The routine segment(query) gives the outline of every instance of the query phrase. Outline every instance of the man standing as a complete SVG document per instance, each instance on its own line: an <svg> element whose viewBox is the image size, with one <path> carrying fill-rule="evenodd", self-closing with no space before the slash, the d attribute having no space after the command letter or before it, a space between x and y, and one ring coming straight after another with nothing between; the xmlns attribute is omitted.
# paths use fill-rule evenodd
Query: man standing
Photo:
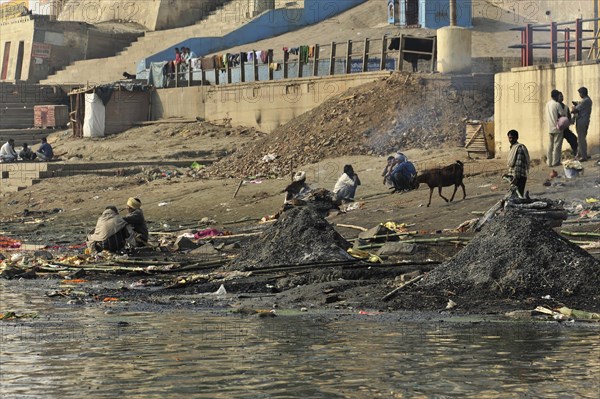
<svg viewBox="0 0 600 399"><path fill-rule="evenodd" d="M546 105L546 117L548 124L548 128L550 139L547 155L547 165L551 167L557 166L561 164L561 154L563 138L563 132L558 128L557 123L561 109L558 100L560 92L556 89L551 91L551 100Z"/></svg>
<svg viewBox="0 0 600 399"><path fill-rule="evenodd" d="M528 151L525 145L518 142L519 133L515 130L510 130L507 134L510 145L511 144L507 163L508 169L508 174L511 178L511 184L517 187L519 197L525 197L525 188L528 172L530 165L530 159Z"/></svg>
<svg viewBox="0 0 600 399"><path fill-rule="evenodd" d="M18 156L14 148L14 139L10 138L0 149L0 161L5 162L12 162L16 161Z"/></svg>
<svg viewBox="0 0 600 399"><path fill-rule="evenodd" d="M147 245L149 236L148 229L143 212L141 209L141 201L137 198L129 198L127 202L128 215L124 216L123 219L133 228L135 240L136 247L143 247Z"/></svg>
<svg viewBox="0 0 600 399"><path fill-rule="evenodd" d="M53 150L50 144L48 143L46 138L42 138L41 140L41 144L39 148L36 153L37 157L42 161L51 161L54 155Z"/></svg>
<svg viewBox="0 0 600 399"><path fill-rule="evenodd" d="M576 115L576 130L578 137L578 158L580 161L584 161L588 160L587 147L587 140L586 138L590 122L592 105L592 101L588 95L588 91L586 87L580 87L578 92L582 100L578 102L573 102L572 113Z"/></svg>

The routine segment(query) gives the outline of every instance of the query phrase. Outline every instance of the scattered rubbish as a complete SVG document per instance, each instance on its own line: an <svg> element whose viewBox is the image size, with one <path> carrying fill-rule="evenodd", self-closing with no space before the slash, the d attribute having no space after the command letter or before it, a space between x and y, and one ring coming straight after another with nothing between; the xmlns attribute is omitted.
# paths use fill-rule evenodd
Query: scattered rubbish
<svg viewBox="0 0 600 399"><path fill-rule="evenodd" d="M595 198L591 197L592 198L586 198L585 202L589 204L593 204L599 202L600 200L599 200Z"/></svg>
<svg viewBox="0 0 600 399"><path fill-rule="evenodd" d="M301 307L300 311L303 312L308 312L308 308L304 307Z"/></svg>
<svg viewBox="0 0 600 399"><path fill-rule="evenodd" d="M7 321L26 318L37 318L37 314L33 313L16 314L18 313L11 311L8 312L4 313L0 313L0 320Z"/></svg>
<svg viewBox="0 0 600 399"><path fill-rule="evenodd" d="M91 198L94 200L96 200L100 199L100 196L97 195Z"/></svg>
<svg viewBox="0 0 600 399"><path fill-rule="evenodd" d="M454 301L450 299L447 304L446 309L449 310L455 308L457 305L455 301L454 303Z"/></svg>
<svg viewBox="0 0 600 399"><path fill-rule="evenodd" d="M119 301L119 298L111 297L106 297L104 298L103 298L102 302L112 302Z"/></svg>
<svg viewBox="0 0 600 399"><path fill-rule="evenodd" d="M579 175L583 170L584 169L580 162L575 160L571 160L564 163L563 167L564 167L565 174L566 178L573 178Z"/></svg>
<svg viewBox="0 0 600 399"><path fill-rule="evenodd" d="M214 228L209 228L196 232L193 237L195 240L202 239L213 237L226 235L223 231L218 230Z"/></svg>
<svg viewBox="0 0 600 399"><path fill-rule="evenodd" d="M541 298L547 300L548 300L552 299L550 295L544 295L546 296L542 296Z"/></svg>
<svg viewBox="0 0 600 399"><path fill-rule="evenodd" d="M348 202L350 203L342 204L340 207L340 211L343 212L350 212L358 209L362 209L364 206L364 202Z"/></svg>
<svg viewBox="0 0 600 399"><path fill-rule="evenodd" d="M169 203L167 202L161 202L157 204L159 205L157 206L161 207L169 205Z"/></svg>
<svg viewBox="0 0 600 399"><path fill-rule="evenodd" d="M594 313L583 311L567 308L569 307L562 307L558 309L558 312L567 316L572 317L576 319L592 320L596 320L600 321L600 313Z"/></svg>
<svg viewBox="0 0 600 399"><path fill-rule="evenodd" d="M223 284L221 284L219 288L214 294L219 296L228 294Z"/></svg>
<svg viewBox="0 0 600 399"><path fill-rule="evenodd" d="M61 281L61 284L80 284L88 282L88 280L82 279L69 279L71 280L66 279Z"/></svg>
<svg viewBox="0 0 600 399"><path fill-rule="evenodd" d="M557 171L553 169L550 173L549 175L550 179L554 179L554 178L558 177L558 175Z"/></svg>
<svg viewBox="0 0 600 399"><path fill-rule="evenodd" d="M390 299L395 295L401 290L406 287L419 281L425 276L421 274L404 283L390 292L385 295L381 300L386 301Z"/></svg>
<svg viewBox="0 0 600 399"><path fill-rule="evenodd" d="M351 256L357 259L365 260L370 263L383 263L382 259L379 256L360 249L353 248L349 248L347 251Z"/></svg>
<svg viewBox="0 0 600 399"><path fill-rule="evenodd" d="M273 153L270 153L266 155L262 158L262 161L267 163L270 162L275 161L273 160L277 159L277 155Z"/></svg>
<svg viewBox="0 0 600 399"><path fill-rule="evenodd" d="M277 315L275 310L271 309L262 309L256 311L257 315L259 318L276 317Z"/></svg>
<svg viewBox="0 0 600 399"><path fill-rule="evenodd" d="M201 169L205 168L205 166L195 161L190 165L190 167L191 169L196 171Z"/></svg>

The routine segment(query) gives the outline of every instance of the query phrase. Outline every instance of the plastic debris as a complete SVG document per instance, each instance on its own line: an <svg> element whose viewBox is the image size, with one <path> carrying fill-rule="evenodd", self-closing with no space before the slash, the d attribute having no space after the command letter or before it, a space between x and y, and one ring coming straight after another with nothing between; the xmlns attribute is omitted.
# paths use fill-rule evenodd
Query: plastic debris
<svg viewBox="0 0 600 399"><path fill-rule="evenodd" d="M226 295L227 293L227 292L223 284L221 284L219 288L214 294L217 295Z"/></svg>

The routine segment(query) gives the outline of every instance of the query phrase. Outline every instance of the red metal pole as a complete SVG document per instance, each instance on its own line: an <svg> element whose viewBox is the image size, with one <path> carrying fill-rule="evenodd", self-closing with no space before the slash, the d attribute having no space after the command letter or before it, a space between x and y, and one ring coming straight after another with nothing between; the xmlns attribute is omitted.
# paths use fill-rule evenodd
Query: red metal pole
<svg viewBox="0 0 600 399"><path fill-rule="evenodd" d="M533 63L533 29L532 24L527 24L526 27L526 65L524 66L531 66Z"/></svg>

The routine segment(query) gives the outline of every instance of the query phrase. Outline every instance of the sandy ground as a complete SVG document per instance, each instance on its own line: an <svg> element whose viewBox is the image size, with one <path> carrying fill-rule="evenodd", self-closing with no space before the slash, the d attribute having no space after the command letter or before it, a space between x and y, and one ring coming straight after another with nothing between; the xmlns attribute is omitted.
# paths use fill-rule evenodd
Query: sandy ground
<svg viewBox="0 0 600 399"><path fill-rule="evenodd" d="M7 235L39 248L83 243L86 235L94 226L98 216L107 205L114 204L123 210L128 196L140 197L155 244L162 237L161 232L186 231L208 227L200 220L207 218L216 221L211 227L238 233L260 230L269 226L258 224L258 219L279 211L283 201L282 189L290 182L286 179L247 180L233 199L240 181L236 179L204 179L188 176L147 181L145 172L126 172L124 176L82 175L47 179L21 192L3 194L0 198L1 235ZM85 277L105 281L100 285L78 287L89 293L85 300L59 297L51 300L85 302L107 297L118 297L129 301L169 307L193 301L194 306L261 309L276 306L298 310L302 308L399 310L407 308L380 301L382 297L396 286L395 280L402 272L397 267L364 267L356 270L319 267L311 271L262 275L225 282L229 294L223 298L203 294L217 291L221 283L211 282L189 285L180 289L156 289L153 285L171 284L176 275L148 276L133 274L116 278L99 275ZM405 153L422 169L461 160L465 163L467 199L459 191L454 202L446 203L434 193L431 207L426 207L429 191L425 188L402 194L391 194L382 183L381 172L385 162L385 157L359 156L334 158L300 167L307 172L310 186L332 189L345 163L351 163L363 182L356 197L362 208L327 218L346 239L356 238L359 230L336 225L347 224L369 228L388 221L406 223L422 234L440 232L444 229L452 229L488 209L506 193L508 187L500 179L505 170L505 159L468 159L462 148L440 148L433 150L409 150ZM232 149L242 141L258 139L262 134L240 128L197 126L199 130L211 131L205 135L189 131L185 134L173 134L169 125L145 126L111 138L91 140L73 139L62 133L49 137L58 150L78 155L84 160L131 160L131 146L140 154L155 154L143 163L151 164L178 151L203 156ZM553 187L544 186L551 169L536 162L527 184L532 196L562 199L569 207L573 202L582 203L587 197L598 197L598 168L595 161L586 164L586 173L579 179L555 178ZM410 260L442 262L449 259L462 247L451 244L422 247ZM470 309L463 304L458 313L501 313L510 310L535 307L536 303L521 304L508 301ZM152 259L182 259L203 261L204 258L170 252L150 255ZM32 211L48 211L56 208L63 211L38 218L18 219L25 209ZM600 223L569 224L568 229L600 232ZM40 281L44 287L55 287L57 283ZM190 156L182 159L201 161L202 156ZM249 237L239 243L243 246L253 241ZM450 195L452 189L446 188L443 193ZM235 163L235 154L228 159Z"/></svg>

